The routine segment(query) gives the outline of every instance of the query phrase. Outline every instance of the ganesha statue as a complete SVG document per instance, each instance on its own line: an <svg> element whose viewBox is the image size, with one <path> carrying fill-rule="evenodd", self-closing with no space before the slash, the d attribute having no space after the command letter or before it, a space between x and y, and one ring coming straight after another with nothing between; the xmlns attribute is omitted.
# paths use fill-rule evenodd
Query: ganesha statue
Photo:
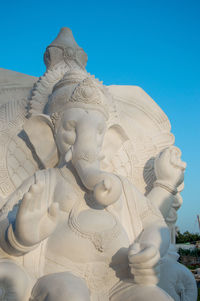
<svg viewBox="0 0 200 301"><path fill-rule="evenodd" d="M23 88L24 78L17 87L12 82L1 90L0 100L4 98L1 105L0 124L1 147L0 184L1 209L0 214L0 300L19 301L119 301L160 300L191 301L196 300L196 290L194 278L186 268L177 262L177 254L174 247L174 232L178 209L182 202L180 193L183 188L185 164L181 159L181 151L174 145L174 137L170 131L170 124L165 114L158 106L142 89L132 86L106 86L85 70L87 55L76 43L70 29L63 28L56 39L47 47L44 57L47 70L40 79L28 78L30 87Z"/></svg>

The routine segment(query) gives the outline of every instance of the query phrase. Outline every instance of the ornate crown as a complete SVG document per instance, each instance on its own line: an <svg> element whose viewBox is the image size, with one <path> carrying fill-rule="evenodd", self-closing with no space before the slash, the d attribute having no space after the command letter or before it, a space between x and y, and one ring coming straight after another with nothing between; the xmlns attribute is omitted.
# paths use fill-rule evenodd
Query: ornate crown
<svg viewBox="0 0 200 301"><path fill-rule="evenodd" d="M104 115L108 120L109 112L109 102L110 96L106 88L96 79L88 73L79 69L75 69L66 73L62 80L57 83L54 88L48 104L48 113L51 114L57 112L61 112L65 109L79 107L77 108L92 109L97 110L104 114Z"/></svg>

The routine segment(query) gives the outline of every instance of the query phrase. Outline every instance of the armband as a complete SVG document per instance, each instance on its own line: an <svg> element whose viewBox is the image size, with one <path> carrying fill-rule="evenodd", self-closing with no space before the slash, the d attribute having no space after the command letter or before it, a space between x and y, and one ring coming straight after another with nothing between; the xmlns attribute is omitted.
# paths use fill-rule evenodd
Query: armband
<svg viewBox="0 0 200 301"><path fill-rule="evenodd" d="M174 195L178 193L178 192L177 188L170 185L171 184L166 184L165 182L159 181L155 181L153 185L155 187L160 187L166 190L170 193Z"/></svg>

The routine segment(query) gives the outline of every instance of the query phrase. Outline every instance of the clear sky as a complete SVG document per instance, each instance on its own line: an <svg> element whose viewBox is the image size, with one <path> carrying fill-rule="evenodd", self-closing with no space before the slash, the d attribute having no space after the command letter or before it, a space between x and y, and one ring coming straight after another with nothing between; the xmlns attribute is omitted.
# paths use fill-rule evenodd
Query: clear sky
<svg viewBox="0 0 200 301"><path fill-rule="evenodd" d="M12 0L1 2L0 11L1 44L0 51L0 67L36 76L42 75L44 71L43 54L47 45L55 38L61 27L70 27L79 45L85 50L89 57L87 69L90 73L94 74L107 85L116 84L137 85L141 87L158 103L168 116L172 125L172 130L176 138L176 145L182 149L183 158L187 163L187 170L185 176L185 188L182 194L184 201L183 205L179 212L178 225L181 231L188 230L194 232L198 231L196 216L200 211L200 150L200 16L200 0L130 0L72 1L31 0L27 1Z"/></svg>

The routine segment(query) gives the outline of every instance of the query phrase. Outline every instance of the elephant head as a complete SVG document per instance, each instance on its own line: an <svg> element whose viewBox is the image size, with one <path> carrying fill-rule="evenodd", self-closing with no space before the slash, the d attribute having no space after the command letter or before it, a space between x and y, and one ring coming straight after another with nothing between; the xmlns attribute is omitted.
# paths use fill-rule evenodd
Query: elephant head
<svg viewBox="0 0 200 301"><path fill-rule="evenodd" d="M97 203L103 206L107 206L118 200L121 194L121 183L118 177L113 174L101 171L100 167L101 155L101 149L106 129L106 121L109 116L108 110L109 100L109 96L102 84L85 72L80 71L70 71L54 88L46 108L48 115L43 114L31 117L26 123L24 128L35 148L36 152L46 167L53 164L56 165L56 162L61 165L65 164L70 161L73 165L84 186L89 190L93 191L94 197Z"/></svg>

